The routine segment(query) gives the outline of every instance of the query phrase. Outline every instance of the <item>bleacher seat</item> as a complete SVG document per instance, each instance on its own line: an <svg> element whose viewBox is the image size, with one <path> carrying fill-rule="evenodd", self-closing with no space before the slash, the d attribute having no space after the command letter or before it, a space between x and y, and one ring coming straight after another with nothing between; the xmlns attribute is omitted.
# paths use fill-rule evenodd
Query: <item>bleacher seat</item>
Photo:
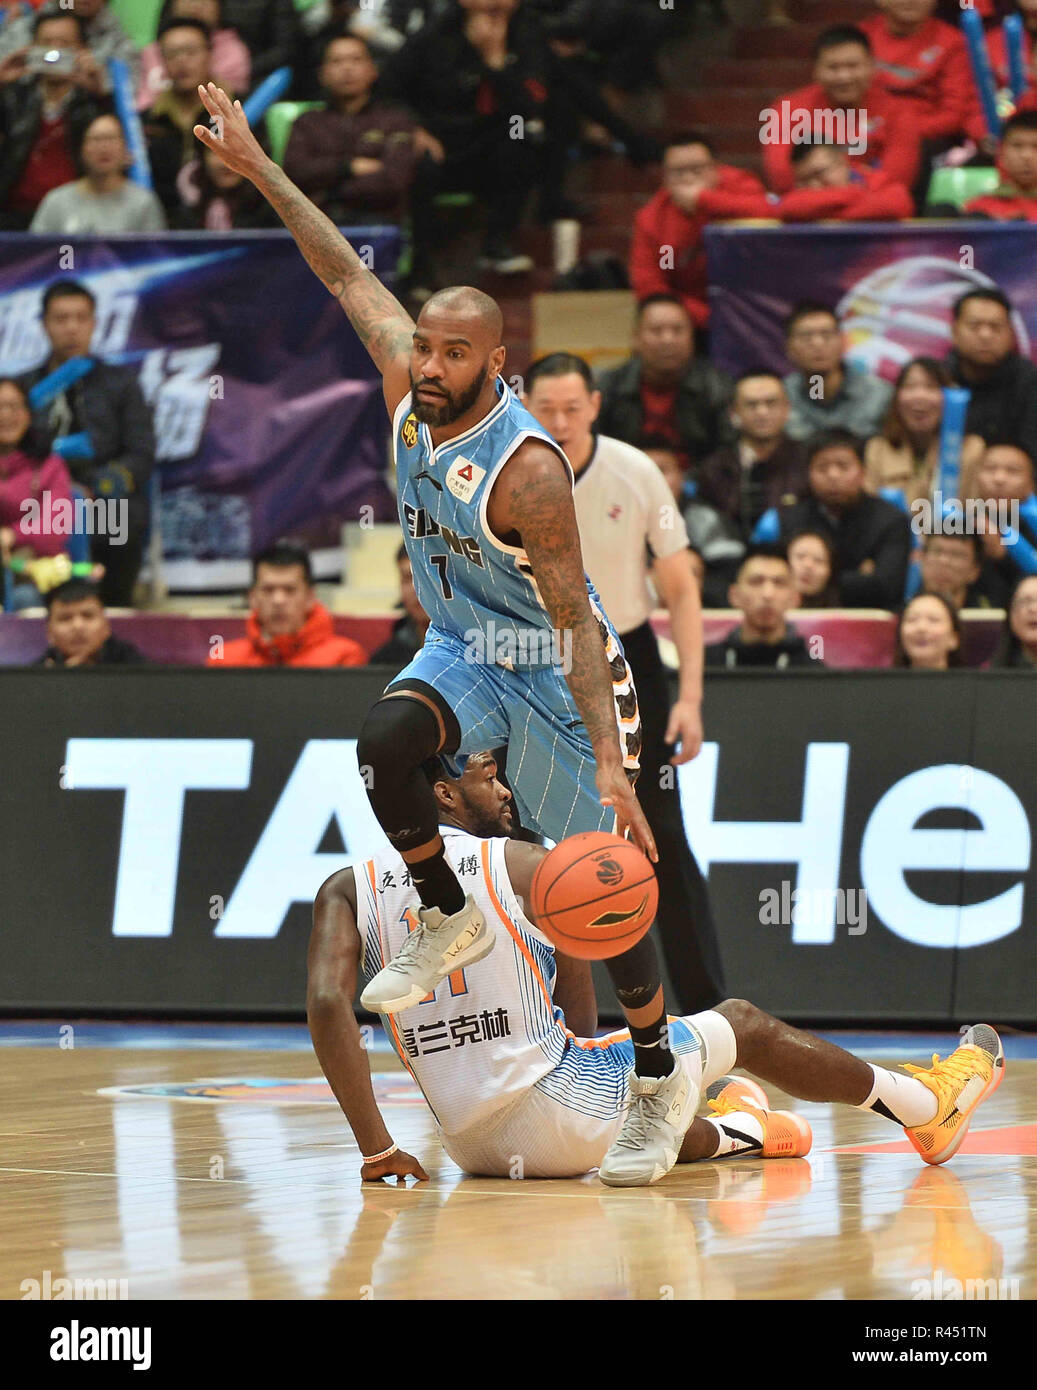
<svg viewBox="0 0 1037 1390"><path fill-rule="evenodd" d="M138 47L143 47L154 41L157 32L163 0L109 0L109 8L119 21L128 35Z"/></svg>
<svg viewBox="0 0 1037 1390"><path fill-rule="evenodd" d="M272 104L266 112L266 126L271 156L277 164L282 165L292 127L296 119L304 112L324 108L325 103L318 101L280 101Z"/></svg>
<svg viewBox="0 0 1037 1390"><path fill-rule="evenodd" d="M992 191L998 186L999 174L995 168L978 167L974 168L940 168L934 171L930 181L927 197L927 204L951 204L960 208L973 199Z"/></svg>

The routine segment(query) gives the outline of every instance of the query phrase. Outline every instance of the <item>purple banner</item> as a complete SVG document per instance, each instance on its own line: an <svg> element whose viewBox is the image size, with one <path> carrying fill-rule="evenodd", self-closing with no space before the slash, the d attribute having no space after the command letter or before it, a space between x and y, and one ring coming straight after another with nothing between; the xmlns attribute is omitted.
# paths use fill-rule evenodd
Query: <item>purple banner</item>
<svg viewBox="0 0 1037 1390"><path fill-rule="evenodd" d="M846 332L851 361L892 381L905 361L921 353L943 359L950 351L951 310L955 300L971 288L996 286L1005 292L1015 305L1014 321L1020 352L1030 357L1037 334L1037 225L964 222L957 223L791 227L709 227L705 232L711 300L711 358L718 367L734 374L757 364L785 373L792 369L784 353L783 322L798 300L818 301L836 308Z"/></svg>
<svg viewBox="0 0 1037 1390"><path fill-rule="evenodd" d="M109 363L134 365L154 414L161 488L161 526L167 583L176 588L236 587L248 582L248 555L285 534L307 539L334 567L343 520L395 520L395 503L385 482L388 426L378 375L344 314L310 270L286 231L227 234L56 238L20 235L0 235L0 374L19 375L44 361L49 348L40 319L42 291L58 277L82 281L99 301L93 350ZM391 285L400 248L397 228L362 228L350 237L379 278Z"/></svg>

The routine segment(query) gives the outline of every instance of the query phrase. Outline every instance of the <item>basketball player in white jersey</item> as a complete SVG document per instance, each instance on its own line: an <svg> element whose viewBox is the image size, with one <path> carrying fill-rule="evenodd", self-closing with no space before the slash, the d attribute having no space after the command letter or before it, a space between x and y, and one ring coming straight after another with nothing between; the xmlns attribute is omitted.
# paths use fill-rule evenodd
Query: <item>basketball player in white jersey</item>
<svg viewBox="0 0 1037 1390"><path fill-rule="evenodd" d="M622 1126L632 1043L626 1031L592 1040L597 1014L589 966L560 956L524 910L535 868L546 850L512 838L511 792L499 781L492 753L470 755L459 778L450 775L438 758L427 764L448 856L471 896L496 920L504 938L492 954L443 978L427 999L382 1019L397 1054L426 1096L447 1154L468 1174L555 1178L581 1175L599 1166ZM726 1075L737 1065L805 1100L837 1102L868 1109L902 1126L925 1162L942 1163L958 1149L975 1108L1004 1077L1004 1055L996 1031L984 1024L969 1029L950 1058L904 1076L867 1063L829 1043L786 1025L742 1000L726 1000L714 1009L670 1021L673 1050L686 1077L692 1112L704 1095L715 1115L693 1119L678 1149L652 1177L656 1181L675 1163L735 1155L789 1157L804 1155L812 1143L809 1126L799 1116L769 1109L762 1089L751 1080ZM308 1017L314 1049L360 1147L363 1180L427 1178L420 1161L395 1145L374 1099L368 1062L352 1007L359 979L371 976L414 926L407 865L393 850L329 877L316 898L309 957Z"/></svg>
<svg viewBox="0 0 1037 1390"><path fill-rule="evenodd" d="M337 299L382 376L384 399L391 418L399 512L418 599L432 620L423 647L368 712L356 749L371 807L390 844L408 865L415 926L400 953L388 951L364 988L364 1007L389 1016L424 998L448 965L454 970L490 955L501 928L463 888L438 827L435 800L420 768L433 755L472 754L487 746L512 746L515 760L507 775L524 825L556 841L582 831L605 829L628 833L653 862L659 856L634 790L641 736L636 691L619 640L584 570L573 502L573 473L562 449L527 411L504 381L503 317L499 305L478 289L462 286L440 291L423 306L415 322L336 228L261 149L240 106L211 83L198 91L214 127L194 126L196 138L226 165L250 180L274 207L318 277ZM655 943L650 933L605 965L631 1033L631 1105L603 1170L624 1186L653 1181L666 1154L675 1158L689 1120L689 1080L673 1054Z"/></svg>

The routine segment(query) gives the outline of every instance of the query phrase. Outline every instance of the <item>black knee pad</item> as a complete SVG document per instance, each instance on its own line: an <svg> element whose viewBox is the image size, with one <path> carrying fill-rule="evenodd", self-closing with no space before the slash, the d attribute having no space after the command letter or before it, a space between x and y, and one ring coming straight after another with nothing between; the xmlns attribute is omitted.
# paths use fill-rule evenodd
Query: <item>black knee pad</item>
<svg viewBox="0 0 1037 1390"><path fill-rule="evenodd" d="M365 784L371 789L374 780L385 783L402 779L438 751L440 730L436 717L424 703L405 695L380 699L368 713L361 730L357 746L357 758ZM365 774L365 769L370 769L370 776Z"/></svg>

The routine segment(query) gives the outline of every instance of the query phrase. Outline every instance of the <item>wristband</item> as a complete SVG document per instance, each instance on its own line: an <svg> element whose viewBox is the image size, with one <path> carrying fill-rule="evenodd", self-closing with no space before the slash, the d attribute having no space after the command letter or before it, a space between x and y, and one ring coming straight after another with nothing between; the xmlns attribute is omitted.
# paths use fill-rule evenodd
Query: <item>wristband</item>
<svg viewBox="0 0 1037 1390"><path fill-rule="evenodd" d="M361 1155L363 1164L366 1165L382 1161L388 1158L398 1151L398 1145L394 1142L390 1147L381 1152L369 1157Z"/></svg>

